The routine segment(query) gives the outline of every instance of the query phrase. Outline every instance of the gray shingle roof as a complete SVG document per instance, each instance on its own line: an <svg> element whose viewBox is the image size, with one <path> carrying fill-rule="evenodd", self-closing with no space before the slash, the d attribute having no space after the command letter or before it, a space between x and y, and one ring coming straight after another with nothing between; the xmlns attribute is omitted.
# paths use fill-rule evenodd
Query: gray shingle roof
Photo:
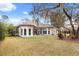
<svg viewBox="0 0 79 59"><path fill-rule="evenodd" d="M40 22L38 23L34 20L31 21L28 21L21 24L18 26L24 26L22 25L26 26L30 26L41 27L54 27L48 24L44 24Z"/></svg>

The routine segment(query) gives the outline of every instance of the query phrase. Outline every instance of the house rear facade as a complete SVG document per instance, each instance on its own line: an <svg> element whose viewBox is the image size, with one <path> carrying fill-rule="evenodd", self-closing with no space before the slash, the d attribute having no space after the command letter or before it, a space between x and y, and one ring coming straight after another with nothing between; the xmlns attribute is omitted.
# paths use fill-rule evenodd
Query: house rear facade
<svg viewBox="0 0 79 59"><path fill-rule="evenodd" d="M39 23L35 20L31 20L33 21L28 21L23 23L18 26L18 35L21 37L32 37L34 35L56 35L57 33L56 28L55 28L52 26L48 24L44 24L39 22Z"/></svg>

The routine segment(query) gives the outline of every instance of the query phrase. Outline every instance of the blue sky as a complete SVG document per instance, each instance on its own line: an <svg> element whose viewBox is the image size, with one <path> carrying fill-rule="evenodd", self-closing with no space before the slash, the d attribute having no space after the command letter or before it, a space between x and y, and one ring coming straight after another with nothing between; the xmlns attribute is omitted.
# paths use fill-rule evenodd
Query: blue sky
<svg viewBox="0 0 79 59"><path fill-rule="evenodd" d="M0 3L0 16L3 15L7 15L9 17L9 21L8 22L16 25L20 23L21 23L23 18L27 18L31 20L32 18L32 16L28 14L32 9L32 4L30 3ZM72 4L65 4L65 6L75 6ZM79 10L79 9L78 8L78 10ZM75 10L75 12L76 12L76 11Z"/></svg>
<svg viewBox="0 0 79 59"><path fill-rule="evenodd" d="M9 23L18 24L21 22L21 19L26 18L32 19L30 18L33 17L28 14L32 9L32 4L28 3L30 4L24 3L12 3L14 4L11 3L9 4L0 4L0 15L7 15L9 18Z"/></svg>

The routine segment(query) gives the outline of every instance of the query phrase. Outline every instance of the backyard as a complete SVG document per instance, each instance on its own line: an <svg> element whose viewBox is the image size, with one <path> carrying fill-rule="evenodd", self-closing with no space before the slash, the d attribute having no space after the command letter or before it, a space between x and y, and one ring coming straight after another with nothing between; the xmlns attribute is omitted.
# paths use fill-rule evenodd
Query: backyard
<svg viewBox="0 0 79 59"><path fill-rule="evenodd" d="M54 56L59 55L57 56L63 55L67 55L65 56L69 55L67 56L72 55L79 55L79 43L72 42L63 40L59 40L57 37L50 35L46 36L46 35L41 36L43 35L39 36L36 36L27 38L15 37L6 37L4 41L1 42L0 47L0 55L3 56L1 55L6 56L47 56L45 55L50 56Z"/></svg>

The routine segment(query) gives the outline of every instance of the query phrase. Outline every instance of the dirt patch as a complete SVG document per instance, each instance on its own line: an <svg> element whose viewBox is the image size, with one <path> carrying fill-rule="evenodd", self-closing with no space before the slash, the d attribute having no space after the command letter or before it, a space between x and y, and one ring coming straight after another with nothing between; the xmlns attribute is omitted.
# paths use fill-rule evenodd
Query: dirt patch
<svg viewBox="0 0 79 59"><path fill-rule="evenodd" d="M79 43L79 39L62 39L65 41L70 42Z"/></svg>

